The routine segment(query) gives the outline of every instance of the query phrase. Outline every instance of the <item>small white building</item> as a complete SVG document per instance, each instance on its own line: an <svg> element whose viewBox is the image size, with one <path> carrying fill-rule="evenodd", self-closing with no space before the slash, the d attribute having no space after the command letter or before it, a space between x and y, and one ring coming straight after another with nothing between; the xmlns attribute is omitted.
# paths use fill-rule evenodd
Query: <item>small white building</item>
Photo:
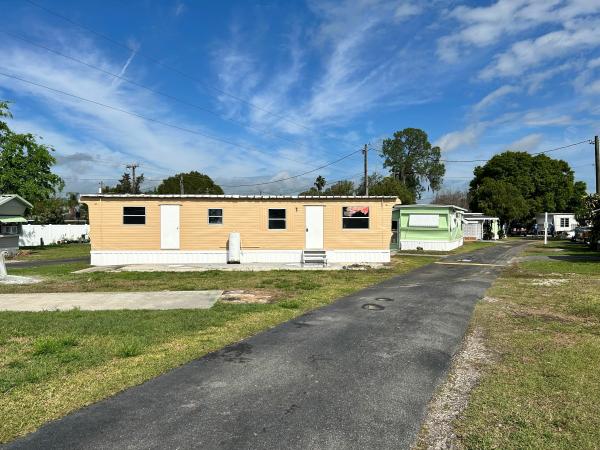
<svg viewBox="0 0 600 450"><path fill-rule="evenodd" d="M557 233L568 232L572 231L579 225L575 218L575 214L571 213L548 213L548 226L554 225L554 232ZM543 230L545 218L545 213L541 213L536 215L536 222L538 226L538 229Z"/></svg>
<svg viewBox="0 0 600 450"><path fill-rule="evenodd" d="M28 222L24 217L25 209L33 207L30 203L18 195L14 194L0 195L0 251L5 251L11 254L17 253L19 246L19 236L21 232L21 225Z"/></svg>
<svg viewBox="0 0 600 450"><path fill-rule="evenodd" d="M464 227L464 240L484 240L486 228L488 228L490 232L490 236L492 240L499 240L499 217L486 216L482 213L465 212L463 217Z"/></svg>

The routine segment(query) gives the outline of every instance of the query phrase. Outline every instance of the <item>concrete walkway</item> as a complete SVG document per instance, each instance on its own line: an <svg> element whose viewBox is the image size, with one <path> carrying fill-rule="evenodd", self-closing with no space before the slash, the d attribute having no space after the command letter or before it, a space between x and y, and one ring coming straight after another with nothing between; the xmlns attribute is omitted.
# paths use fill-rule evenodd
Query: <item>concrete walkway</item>
<svg viewBox="0 0 600 450"><path fill-rule="evenodd" d="M209 309L217 300L223 291L169 291L147 292L95 292L73 293L38 293L16 294L0 294L0 310L15 311L30 311L69 310L75 308L83 310L111 310L130 309L134 310L147 309L159 310L174 309Z"/></svg>
<svg viewBox="0 0 600 450"><path fill-rule="evenodd" d="M474 253L472 258L478 265L461 264L451 265L431 264L345 297L334 303L182 366L148 382L71 414L8 446L14 449L277 449L408 449L414 442L428 403L437 386L445 379L453 354L459 349L476 301L482 297L505 263L519 250L516 246L497 245Z"/></svg>

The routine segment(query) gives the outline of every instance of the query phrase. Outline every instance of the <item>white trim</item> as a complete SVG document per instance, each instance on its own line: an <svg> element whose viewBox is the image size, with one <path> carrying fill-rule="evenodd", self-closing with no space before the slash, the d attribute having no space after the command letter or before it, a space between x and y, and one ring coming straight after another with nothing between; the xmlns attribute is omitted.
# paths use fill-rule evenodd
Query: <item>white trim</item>
<svg viewBox="0 0 600 450"><path fill-rule="evenodd" d="M463 245L463 238L452 241L419 240L400 240L399 247L400 250L415 250L419 247L426 251L449 251L459 247Z"/></svg>
<svg viewBox="0 0 600 450"><path fill-rule="evenodd" d="M398 200L397 196L331 196L325 195L321 196L281 195L238 195L228 194L224 195L208 194L80 194L80 201L84 201L88 199L106 198L141 199L181 198L183 199L188 198L226 199L276 199L299 200L310 199L322 201L343 199L354 200Z"/></svg>
<svg viewBox="0 0 600 450"><path fill-rule="evenodd" d="M91 264L98 266L144 264L227 264L227 252L223 250L190 251L166 250L164 251L91 251ZM384 263L390 261L390 250L327 250L327 261L334 263ZM302 250L242 250L240 263L300 263L302 258Z"/></svg>

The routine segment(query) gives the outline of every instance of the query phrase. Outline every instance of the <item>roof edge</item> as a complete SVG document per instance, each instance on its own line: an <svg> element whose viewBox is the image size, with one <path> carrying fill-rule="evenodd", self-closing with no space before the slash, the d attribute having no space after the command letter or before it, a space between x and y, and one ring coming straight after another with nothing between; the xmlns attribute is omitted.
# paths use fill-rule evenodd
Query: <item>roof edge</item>
<svg viewBox="0 0 600 450"><path fill-rule="evenodd" d="M399 204L401 205L396 205L394 208L417 207L439 208L453 208L462 211L467 212L468 210L464 208L453 205L431 204Z"/></svg>
<svg viewBox="0 0 600 450"><path fill-rule="evenodd" d="M17 199L27 206L28 207L33 208L33 205L18 194L1 194L0 197L4 197L7 199L3 201L0 198L0 204L3 204L13 199Z"/></svg>
<svg viewBox="0 0 600 450"><path fill-rule="evenodd" d="M84 199L105 198L143 199L177 198L188 199L198 198L213 199L280 199L284 200L307 199L313 200L318 199L362 199L366 200L371 199L382 200L380 199L391 200L400 200L395 196L328 196L324 195L320 196L264 195L212 194L80 194L80 200Z"/></svg>

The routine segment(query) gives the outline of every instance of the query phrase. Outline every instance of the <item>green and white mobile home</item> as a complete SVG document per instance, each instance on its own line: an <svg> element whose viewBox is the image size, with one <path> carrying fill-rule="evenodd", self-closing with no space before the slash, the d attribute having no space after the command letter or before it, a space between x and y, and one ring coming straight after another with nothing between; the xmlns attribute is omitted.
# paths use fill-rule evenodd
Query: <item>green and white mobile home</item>
<svg viewBox="0 0 600 450"><path fill-rule="evenodd" d="M408 250L415 250L420 249L438 251L448 251L463 245L463 216L466 210L453 205L440 205L415 204L411 205L398 205L394 207L392 215L392 238L391 249Z"/></svg>

